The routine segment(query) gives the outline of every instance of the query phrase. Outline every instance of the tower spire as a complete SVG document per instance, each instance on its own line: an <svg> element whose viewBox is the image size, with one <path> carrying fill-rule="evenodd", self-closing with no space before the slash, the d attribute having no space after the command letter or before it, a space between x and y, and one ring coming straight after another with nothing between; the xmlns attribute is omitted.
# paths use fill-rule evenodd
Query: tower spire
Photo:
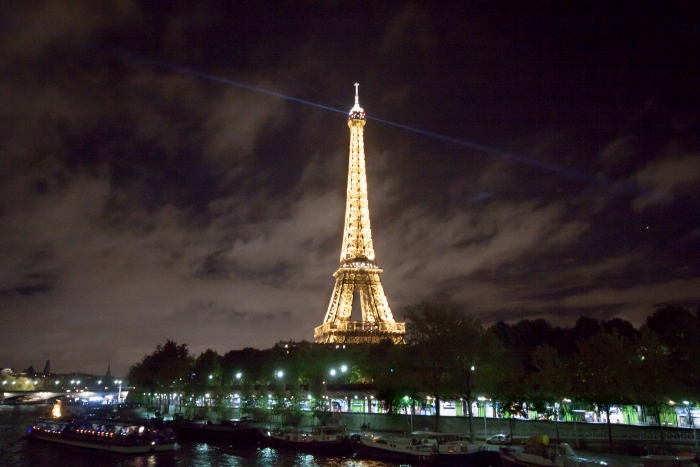
<svg viewBox="0 0 700 467"><path fill-rule="evenodd" d="M324 323L315 329L315 341L321 343L367 343L378 342L383 339L390 339L397 343L404 343L405 324L395 322L378 275L383 271L377 267L371 234L368 203L363 130L366 120L364 109L359 104L359 83L355 83L355 104L349 113L348 122L350 129L350 147L345 222L339 268L334 275L336 282ZM352 304L356 291L361 301L362 321L351 321Z"/></svg>

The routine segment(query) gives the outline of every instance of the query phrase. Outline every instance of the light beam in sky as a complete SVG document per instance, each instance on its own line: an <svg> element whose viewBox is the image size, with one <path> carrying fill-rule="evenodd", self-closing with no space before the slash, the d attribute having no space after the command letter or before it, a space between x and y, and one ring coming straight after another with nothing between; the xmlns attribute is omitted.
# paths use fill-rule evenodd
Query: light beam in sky
<svg viewBox="0 0 700 467"><path fill-rule="evenodd" d="M470 141L437 133L374 117L367 117L367 119L456 145L464 147L490 155L510 160L541 170L557 174L565 177L579 180L589 184L608 184L613 183L601 176L576 170L553 164L535 160L524 155L495 148ZM156 59L135 56L125 51L113 52L124 59L136 61L156 67L187 75L199 79L221 84L228 85L301 104L310 106L346 115L348 111L327 106L235 80L207 73ZM634 194L638 194L642 191L639 187L628 182L622 182L626 189Z"/></svg>

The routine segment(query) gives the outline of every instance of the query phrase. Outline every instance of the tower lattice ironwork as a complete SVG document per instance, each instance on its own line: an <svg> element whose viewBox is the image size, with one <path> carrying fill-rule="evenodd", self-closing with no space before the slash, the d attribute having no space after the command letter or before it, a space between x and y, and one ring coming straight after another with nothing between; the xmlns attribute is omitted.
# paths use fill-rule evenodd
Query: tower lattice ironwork
<svg viewBox="0 0 700 467"><path fill-rule="evenodd" d="M395 322L383 290L379 275L383 271L376 265L374 249L371 236L366 177L363 130L366 122L365 112L359 104L358 83L356 83L355 105L350 111L348 122L350 129L350 146L345 223L339 269L334 274L336 281L327 312L323 324L315 328L314 337L316 343L376 343L384 339L390 339L396 343L404 343L405 323ZM353 298L357 291L361 303L362 321L351 321Z"/></svg>

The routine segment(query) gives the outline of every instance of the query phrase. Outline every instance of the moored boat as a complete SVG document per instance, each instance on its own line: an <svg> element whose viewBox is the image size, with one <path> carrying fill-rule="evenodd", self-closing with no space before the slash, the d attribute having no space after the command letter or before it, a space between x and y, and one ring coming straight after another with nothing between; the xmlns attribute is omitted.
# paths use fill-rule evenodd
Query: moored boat
<svg viewBox="0 0 700 467"><path fill-rule="evenodd" d="M689 455L680 455L676 456L672 455L649 455L640 457L643 467L696 467L698 464L695 456Z"/></svg>
<svg viewBox="0 0 700 467"><path fill-rule="evenodd" d="M435 453L435 462L437 465L452 466L464 466L487 467L500 465L500 455L496 446L492 446L482 443L472 443L468 437L464 435L456 433L444 433L424 431L417 431L412 433L412 437L420 440L424 444L430 444L434 446Z"/></svg>
<svg viewBox="0 0 700 467"><path fill-rule="evenodd" d="M260 437L260 433L258 429L252 426L249 421L233 420L224 420L219 423L187 421L178 422L170 425L177 434L178 440L183 441L218 442L225 442L242 446L251 446L257 444Z"/></svg>
<svg viewBox="0 0 700 467"><path fill-rule="evenodd" d="M352 443L356 456L372 459L402 462L407 462L413 464L431 464L435 462L437 451L435 445L414 437L390 436L380 436L372 434L357 434L352 436Z"/></svg>
<svg viewBox="0 0 700 467"><path fill-rule="evenodd" d="M281 448L295 449L303 451L308 451L341 454L350 452L350 444L349 439L344 427L328 426L322 427L300 428L278 428L267 430L262 430L262 442L268 445Z"/></svg>
<svg viewBox="0 0 700 467"><path fill-rule="evenodd" d="M59 444L118 453L129 454L168 451L175 449L175 436L172 430L152 430L142 425L135 424L131 422L110 420L83 420L65 421L50 419L40 419L27 430L30 438Z"/></svg>
<svg viewBox="0 0 700 467"><path fill-rule="evenodd" d="M47 404L46 397L40 394L34 394L30 395L24 395L6 398L2 400L2 404L7 405L30 405Z"/></svg>
<svg viewBox="0 0 700 467"><path fill-rule="evenodd" d="M608 466L612 464L609 460L595 459L579 456L577 455L568 443L561 443L557 445L550 445L548 436L542 435L529 438L522 446L516 446L500 447L499 451L502 467L597 467L603 465Z"/></svg>

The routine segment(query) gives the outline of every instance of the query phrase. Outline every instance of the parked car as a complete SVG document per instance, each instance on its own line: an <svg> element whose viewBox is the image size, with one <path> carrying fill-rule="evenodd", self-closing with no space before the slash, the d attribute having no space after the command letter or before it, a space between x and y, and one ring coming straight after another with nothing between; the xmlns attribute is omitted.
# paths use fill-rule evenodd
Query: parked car
<svg viewBox="0 0 700 467"><path fill-rule="evenodd" d="M506 434L500 433L487 438L486 442L489 444L509 444L511 443L511 439L510 435Z"/></svg>

